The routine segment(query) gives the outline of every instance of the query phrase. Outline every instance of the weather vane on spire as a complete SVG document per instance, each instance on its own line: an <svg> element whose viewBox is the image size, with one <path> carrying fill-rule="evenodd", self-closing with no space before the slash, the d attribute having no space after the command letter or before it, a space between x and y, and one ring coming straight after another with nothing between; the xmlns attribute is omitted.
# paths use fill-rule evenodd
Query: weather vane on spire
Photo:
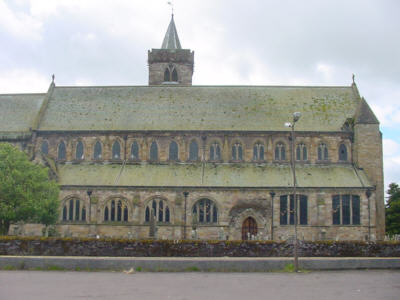
<svg viewBox="0 0 400 300"><path fill-rule="evenodd" d="M173 1L171 0L172 1L168 1L167 4L171 6L171 11L173 17L174 14L174 8Z"/></svg>

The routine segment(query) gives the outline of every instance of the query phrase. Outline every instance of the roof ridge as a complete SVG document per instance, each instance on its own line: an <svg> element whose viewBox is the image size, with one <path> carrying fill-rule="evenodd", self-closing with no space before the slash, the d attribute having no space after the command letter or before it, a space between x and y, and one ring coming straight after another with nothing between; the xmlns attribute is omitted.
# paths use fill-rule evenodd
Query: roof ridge
<svg viewBox="0 0 400 300"><path fill-rule="evenodd" d="M87 86L61 86L59 85L55 87L55 89L62 88L131 88L135 87L158 88L189 88L200 87L198 88L215 87L217 88L222 87L227 87L231 88L240 87L246 87L263 88L267 87L282 88L347 88L351 89L351 86L323 86L314 85L306 86L302 85L298 86L290 85L200 85L182 86L178 85L174 86L166 85L109 85Z"/></svg>

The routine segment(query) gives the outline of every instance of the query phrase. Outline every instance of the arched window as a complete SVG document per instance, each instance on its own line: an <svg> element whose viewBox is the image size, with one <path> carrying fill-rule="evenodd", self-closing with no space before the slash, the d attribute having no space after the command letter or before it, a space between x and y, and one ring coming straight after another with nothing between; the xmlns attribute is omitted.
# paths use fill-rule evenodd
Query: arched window
<svg viewBox="0 0 400 300"><path fill-rule="evenodd" d="M66 147L64 141L61 141L58 146L58 160L65 160L66 158Z"/></svg>
<svg viewBox="0 0 400 300"><path fill-rule="evenodd" d="M170 81L177 82L178 82L178 74L175 68L174 68L172 72L172 76L171 78L172 80Z"/></svg>
<svg viewBox="0 0 400 300"><path fill-rule="evenodd" d="M84 148L83 143L82 141L78 141L76 148L76 160L83 160L84 158Z"/></svg>
<svg viewBox="0 0 400 300"><path fill-rule="evenodd" d="M164 82L169 82L170 80L170 73L169 68L166 68L164 74Z"/></svg>
<svg viewBox="0 0 400 300"><path fill-rule="evenodd" d="M288 197L288 195L281 195L280 198L280 225L289 225L287 224L294 225L294 218L295 206L293 194ZM297 203L297 208L298 224L303 225L307 225L308 211L307 196L303 195L296 195Z"/></svg>
<svg viewBox="0 0 400 300"><path fill-rule="evenodd" d="M332 200L332 217L333 225L360 225L360 195L333 195Z"/></svg>
<svg viewBox="0 0 400 300"><path fill-rule="evenodd" d="M218 211L217 207L214 202L209 199L204 198L197 201L194 205L192 209L192 217L195 222L202 223L217 223L218 221Z"/></svg>
<svg viewBox="0 0 400 300"><path fill-rule="evenodd" d="M156 221L162 223L166 223L170 222L170 212L168 204L166 200L160 198L156 198L151 201L149 201L146 207L145 214L145 222L150 222L150 214L153 213L153 215Z"/></svg>
<svg viewBox="0 0 400 300"><path fill-rule="evenodd" d="M286 160L286 158L285 145L281 142L280 142L276 144L275 151L275 160Z"/></svg>
<svg viewBox="0 0 400 300"><path fill-rule="evenodd" d="M62 220L65 221L86 221L86 209L83 203L81 206L81 200L77 198L70 198L64 202L62 214Z"/></svg>
<svg viewBox="0 0 400 300"><path fill-rule="evenodd" d="M232 160L237 161L242 161L243 159L243 152L242 145L240 143L236 143L232 145Z"/></svg>
<svg viewBox="0 0 400 300"><path fill-rule="evenodd" d="M215 142L210 145L210 160L213 161L217 161L221 160L221 151L219 143Z"/></svg>
<svg viewBox="0 0 400 300"><path fill-rule="evenodd" d="M192 161L197 161L198 159L198 145L195 139L190 142L189 149L189 160Z"/></svg>
<svg viewBox="0 0 400 300"><path fill-rule="evenodd" d="M328 149L326 145L327 144L321 143L318 147L318 160L323 161L329 160L328 159Z"/></svg>
<svg viewBox="0 0 400 300"><path fill-rule="evenodd" d="M125 201L117 198L118 199L112 199L107 202L104 208L104 220L105 222L109 221L114 222L128 222L128 216L129 210L127 205Z"/></svg>
<svg viewBox="0 0 400 300"><path fill-rule="evenodd" d="M256 161L263 161L264 159L264 145L262 143L258 142L254 144L253 151L253 160Z"/></svg>
<svg viewBox="0 0 400 300"><path fill-rule="evenodd" d="M151 144L150 151L150 161L157 161L158 159L158 147L156 142L154 140Z"/></svg>
<svg viewBox="0 0 400 300"><path fill-rule="evenodd" d="M41 145L41 152L46 155L48 155L49 148L48 143L47 141L43 141Z"/></svg>
<svg viewBox="0 0 400 300"><path fill-rule="evenodd" d="M139 146L137 142L135 141L134 141L131 146L131 157L130 155L131 160L139 160Z"/></svg>
<svg viewBox="0 0 400 300"><path fill-rule="evenodd" d="M62 219L63 221L67 221L67 207L68 206L64 205L63 210L63 215Z"/></svg>
<svg viewBox="0 0 400 300"><path fill-rule="evenodd" d="M172 161L177 161L178 159L178 144L174 141L172 141L169 146L169 160Z"/></svg>
<svg viewBox="0 0 400 300"><path fill-rule="evenodd" d="M120 143L117 141L116 140L113 144L112 149L112 159L117 160L119 160L121 158L120 153Z"/></svg>
<svg viewBox="0 0 400 300"><path fill-rule="evenodd" d="M96 160L100 160L102 157L102 147L100 142L98 141L97 141L94 147L94 159Z"/></svg>
<svg viewBox="0 0 400 300"><path fill-rule="evenodd" d="M305 144L303 143L301 143L297 145L296 150L296 160L301 161L306 161L307 159L307 148Z"/></svg>
<svg viewBox="0 0 400 300"><path fill-rule="evenodd" d="M347 146L346 148L345 144L340 144L339 149L339 160L342 161L347 161Z"/></svg>

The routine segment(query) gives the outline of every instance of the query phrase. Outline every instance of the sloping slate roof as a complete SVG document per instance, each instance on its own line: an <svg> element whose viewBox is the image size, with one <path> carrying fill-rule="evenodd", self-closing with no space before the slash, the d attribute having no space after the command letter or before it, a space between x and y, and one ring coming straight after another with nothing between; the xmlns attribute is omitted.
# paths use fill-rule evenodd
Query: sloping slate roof
<svg viewBox="0 0 400 300"><path fill-rule="evenodd" d="M22 138L28 134L38 114L46 94L0 94L0 138Z"/></svg>
<svg viewBox="0 0 400 300"><path fill-rule="evenodd" d="M351 87L285 87L263 86L192 86L188 87L176 86L133 86L131 87L56 87L50 100L39 129L48 131L57 130L162 130L220 130L243 131L284 131L289 129L284 127L284 123L291 120L291 112L300 111L303 115L297 125L297 130L312 131L340 131L346 119L354 117L359 100L355 96Z"/></svg>
<svg viewBox="0 0 400 300"><path fill-rule="evenodd" d="M356 115L355 122L358 124L379 124L379 122L375 115L364 98L362 98L356 111Z"/></svg>
<svg viewBox="0 0 400 300"><path fill-rule="evenodd" d="M70 185L77 186L107 186L168 187L272 187L292 187L292 173L289 165L265 165L259 166L251 164L234 165L230 164L206 164L204 170L204 176L202 181L202 164L194 164L154 165L149 164L139 165L123 165L80 164L76 165L58 165L59 181L62 186ZM351 165L332 165L328 166L296 166L297 178L299 187L365 187L371 186L362 171L358 170L359 176Z"/></svg>

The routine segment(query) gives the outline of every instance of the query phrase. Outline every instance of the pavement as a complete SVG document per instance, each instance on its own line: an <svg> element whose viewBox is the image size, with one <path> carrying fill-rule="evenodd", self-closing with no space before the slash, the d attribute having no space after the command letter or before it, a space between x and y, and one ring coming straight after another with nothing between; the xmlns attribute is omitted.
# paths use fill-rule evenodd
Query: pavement
<svg viewBox="0 0 400 300"><path fill-rule="evenodd" d="M48 269L55 270L113 270L117 271L133 269L145 271L166 272L204 271L211 272L261 272L282 270L289 265L293 263L293 258L289 257L176 257L94 257L42 256L0 256L0 269L27 269L44 270ZM311 270L341 270L364 269L400 269L400 258L396 257L392 258L361 257L300 257L299 262L300 268Z"/></svg>
<svg viewBox="0 0 400 300"><path fill-rule="evenodd" d="M144 300L151 299L195 300L214 299L226 300L277 299L335 300L340 299L362 300L377 299L382 300L389 299L400 300L400 270L353 270L351 271L319 271L307 273L204 273L197 272L191 273L141 273L135 272L130 274L119 272L19 271L0 271L0 300L12 300L83 299L109 299L113 300L132 299Z"/></svg>

